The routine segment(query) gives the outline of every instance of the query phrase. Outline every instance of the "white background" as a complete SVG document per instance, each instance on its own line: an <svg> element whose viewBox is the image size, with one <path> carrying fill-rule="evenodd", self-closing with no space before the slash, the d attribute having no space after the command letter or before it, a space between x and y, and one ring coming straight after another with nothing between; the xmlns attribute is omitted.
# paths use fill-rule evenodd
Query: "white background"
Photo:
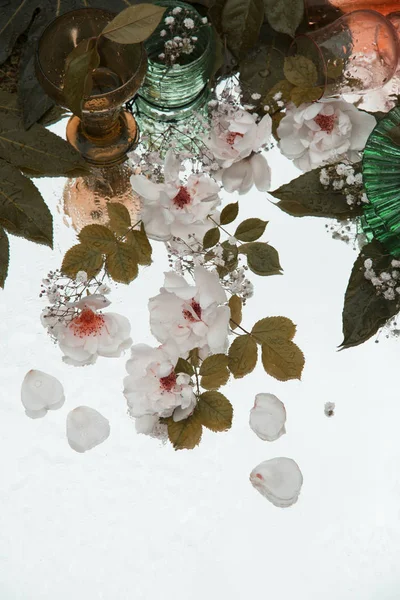
<svg viewBox="0 0 400 600"><path fill-rule="evenodd" d="M337 352L341 339L341 312L345 288L356 253L352 247L331 239L321 219L293 219L273 206L266 195L254 191L240 199L240 217L258 216L270 221L263 239L278 248L285 275L266 278L252 276L256 291L244 314L244 326L250 327L261 317L279 315L290 317L299 327L295 340L307 356L302 382L278 383L258 368L251 376L230 383L224 390L234 406L234 423L230 432L217 434L205 430L199 449L176 452L169 446L136 434L133 422L128 418L122 388L126 355L118 359L100 358L94 367L76 368L62 364L59 348L51 343L38 319L45 302L38 297L40 282L49 269L59 267L63 253L74 243L75 235L58 212L65 180L48 178L37 182L55 218L55 251L12 237L10 274L5 291L0 291L0 600L153 600L160 598L167 600L245 600L252 597L281 600L398 600L400 596L399 570L400 532L399 342L382 336L379 345L372 340L358 348ZM154 244L154 265L141 270L140 277L128 287L120 285L112 292L112 309L130 318L134 341L155 344L148 329L147 299L158 292L167 263L163 246ZM247 477L260 461L277 456L289 456L297 461L304 475L304 486L297 505L287 509L277 509L253 489ZM26 371L36 367L61 379L68 399L62 409L35 421L26 417L20 399L20 386ZM71 451L65 436L66 413L80 404L96 408L111 421L111 437L102 445L83 455ZM285 403L288 415L287 434L274 443L260 441L249 428L248 419L256 392L273 392ZM270 153L274 188L295 175L295 170L274 151ZM330 419L324 416L324 402L336 401L336 416ZM62 134L65 123L55 127Z"/></svg>

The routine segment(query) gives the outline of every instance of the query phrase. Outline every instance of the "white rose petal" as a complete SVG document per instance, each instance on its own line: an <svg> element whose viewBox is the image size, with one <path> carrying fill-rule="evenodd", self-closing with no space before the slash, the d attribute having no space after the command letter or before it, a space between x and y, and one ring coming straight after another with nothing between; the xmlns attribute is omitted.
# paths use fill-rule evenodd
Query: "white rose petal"
<svg viewBox="0 0 400 600"><path fill-rule="evenodd" d="M67 417L66 429L68 442L71 448L78 452L83 453L91 449L105 441L109 437L110 431L110 426L108 420L96 410L86 406L80 406L71 411Z"/></svg>
<svg viewBox="0 0 400 600"><path fill-rule="evenodd" d="M250 427L259 438L265 441L274 441L286 433L285 427L286 417L286 411L284 405L275 395L269 394L258 394L255 399L255 403L250 412Z"/></svg>
<svg viewBox="0 0 400 600"><path fill-rule="evenodd" d="M24 407L26 415L32 418L39 418L45 416L49 410L57 410L63 406L65 399L63 387L59 380L50 375L38 370L30 370L26 375L23 381L21 389L21 400Z"/></svg>
<svg viewBox="0 0 400 600"><path fill-rule="evenodd" d="M250 475L250 481L255 488L275 506L283 508L288 507L297 502L303 483L303 476L296 462L290 458L280 457L264 461L254 468Z"/></svg>

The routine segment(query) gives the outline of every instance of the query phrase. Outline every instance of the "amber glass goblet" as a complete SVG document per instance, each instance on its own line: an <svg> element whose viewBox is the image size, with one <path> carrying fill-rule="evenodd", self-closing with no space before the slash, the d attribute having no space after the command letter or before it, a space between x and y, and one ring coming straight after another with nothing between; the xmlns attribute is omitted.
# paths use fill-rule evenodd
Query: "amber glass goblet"
<svg viewBox="0 0 400 600"><path fill-rule="evenodd" d="M400 0L312 0L304 0L305 12L310 25L323 26L330 23L340 16L344 13L349 13L358 10L373 10L378 12L385 16L400 9Z"/></svg>
<svg viewBox="0 0 400 600"><path fill-rule="evenodd" d="M147 57L143 44L119 44L102 37L98 45L100 65L93 73L93 88L90 96L84 100L82 110L82 119L72 116L67 125L67 139L82 155L90 163L100 166L122 163L126 158L127 152L134 148L138 140L138 128L134 117L122 108L125 102L134 96L146 75L147 67ZM88 8L69 12L59 17L49 24L40 38L36 54L36 70L37 76L46 93L59 105L68 108L63 91L66 59L69 54L82 40L98 36L107 24L115 15L107 11Z"/></svg>

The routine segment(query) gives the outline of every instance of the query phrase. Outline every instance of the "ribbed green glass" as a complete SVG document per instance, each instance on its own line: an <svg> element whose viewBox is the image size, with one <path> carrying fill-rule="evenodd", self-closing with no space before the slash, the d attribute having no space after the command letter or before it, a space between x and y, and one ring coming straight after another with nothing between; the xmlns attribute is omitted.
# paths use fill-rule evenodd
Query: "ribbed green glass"
<svg viewBox="0 0 400 600"><path fill-rule="evenodd" d="M160 31L165 28L164 19L171 14L172 9L179 6L189 12L188 16L197 22L202 17L191 5L174 0L158 0L157 4L167 7L163 20L154 33L145 44L148 57L148 72L142 87L139 92L140 109L154 118L159 118L161 112L173 119L175 111L178 115L181 107L190 106L203 93L212 72L215 58L215 41L212 28L206 24L194 33L198 38L193 53L181 56L180 63L172 68L160 63L158 59L159 54L163 52L165 39L160 36Z"/></svg>
<svg viewBox="0 0 400 600"><path fill-rule="evenodd" d="M364 231L370 240L374 237L380 241L393 256L400 257L400 145L395 144L388 135L391 129L400 125L400 108L395 107L377 125L369 137L364 151L363 164L363 177L369 204L365 205L364 214L362 224Z"/></svg>

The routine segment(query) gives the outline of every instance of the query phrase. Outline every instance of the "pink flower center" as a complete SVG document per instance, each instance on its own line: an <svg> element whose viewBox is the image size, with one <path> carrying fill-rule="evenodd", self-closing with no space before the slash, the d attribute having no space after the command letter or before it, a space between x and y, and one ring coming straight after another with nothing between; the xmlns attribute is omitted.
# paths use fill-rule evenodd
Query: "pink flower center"
<svg viewBox="0 0 400 600"><path fill-rule="evenodd" d="M259 473L257 473L256 476L258 479L262 480L263 478L261 474Z"/></svg>
<svg viewBox="0 0 400 600"><path fill-rule="evenodd" d="M105 323L104 316L96 313L89 308L85 308L79 315L72 320L69 326L73 331L74 335L82 338L98 334L103 328Z"/></svg>
<svg viewBox="0 0 400 600"><path fill-rule="evenodd" d="M336 116L335 114L330 115L326 115L318 114L314 119L314 120L321 129L322 130L328 133L331 133L334 127Z"/></svg>
<svg viewBox="0 0 400 600"><path fill-rule="evenodd" d="M177 195L173 198L173 202L177 207L181 209L185 206L191 203L191 197L186 187L185 186L181 186Z"/></svg>
<svg viewBox="0 0 400 600"><path fill-rule="evenodd" d="M193 311L198 318L198 320L201 320L202 311L199 303L192 299L190 305ZM190 322L196 322L197 320L191 311L187 309L183 309L183 314L184 318Z"/></svg>
<svg viewBox="0 0 400 600"><path fill-rule="evenodd" d="M168 376L161 378L160 379L160 385L163 390L169 392L175 387L177 378L174 369Z"/></svg>
<svg viewBox="0 0 400 600"><path fill-rule="evenodd" d="M235 141L237 137L243 137L244 135L244 134L237 132L229 132L226 137L226 139L227 143L231 146L233 146Z"/></svg>

